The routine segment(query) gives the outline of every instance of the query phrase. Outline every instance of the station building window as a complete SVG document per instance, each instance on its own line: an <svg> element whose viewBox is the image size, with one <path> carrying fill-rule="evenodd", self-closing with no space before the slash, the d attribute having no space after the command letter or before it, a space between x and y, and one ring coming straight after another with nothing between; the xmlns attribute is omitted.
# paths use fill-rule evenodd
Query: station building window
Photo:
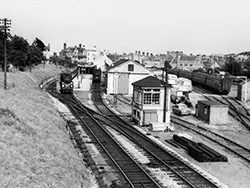
<svg viewBox="0 0 250 188"><path fill-rule="evenodd" d="M128 71L134 71L134 65L130 64L128 66Z"/></svg>

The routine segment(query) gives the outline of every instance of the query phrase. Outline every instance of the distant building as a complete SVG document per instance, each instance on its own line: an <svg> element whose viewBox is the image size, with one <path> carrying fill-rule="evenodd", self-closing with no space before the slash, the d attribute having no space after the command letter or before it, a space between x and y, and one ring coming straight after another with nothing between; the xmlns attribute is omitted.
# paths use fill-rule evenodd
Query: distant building
<svg viewBox="0 0 250 188"><path fill-rule="evenodd" d="M242 61L246 61L250 56L250 52L246 51L247 52L242 52L236 55L235 59L237 62Z"/></svg>
<svg viewBox="0 0 250 188"><path fill-rule="evenodd" d="M177 64L177 68L183 69L186 70L191 70L189 71L195 70L201 68L203 68L203 65L200 58L198 57L200 56L188 55L182 55L179 60Z"/></svg>
<svg viewBox="0 0 250 188"><path fill-rule="evenodd" d="M72 61L72 63L91 63L89 64L93 63L96 57L97 55L98 57L99 52L96 48L95 45L93 49L86 49L85 45L83 45L79 44L79 46L71 47L67 47L67 45L65 42L63 48L59 53L59 58L62 59L70 58Z"/></svg>
<svg viewBox="0 0 250 188"><path fill-rule="evenodd" d="M226 58L225 55L221 54L213 54L209 56L211 61L211 68L213 68L213 69L218 67L220 68L224 67L226 62Z"/></svg>
<svg viewBox="0 0 250 188"><path fill-rule="evenodd" d="M110 94L128 94L132 95L133 91L132 83L139 80L144 78L152 74L154 74L139 63L139 62L126 59L121 59L109 66L106 72L106 77L107 84L106 82L107 89L107 93Z"/></svg>

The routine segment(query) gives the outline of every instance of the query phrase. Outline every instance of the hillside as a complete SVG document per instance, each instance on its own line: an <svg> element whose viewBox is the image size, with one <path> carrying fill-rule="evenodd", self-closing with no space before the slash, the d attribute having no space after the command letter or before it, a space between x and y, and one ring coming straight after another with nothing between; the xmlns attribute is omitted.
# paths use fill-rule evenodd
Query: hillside
<svg viewBox="0 0 250 188"><path fill-rule="evenodd" d="M39 89L39 83L47 77L60 72L60 69L52 65L46 65L46 68L39 66L32 70L32 73L28 72L18 72L8 73L7 79L8 87L7 91L3 89L3 83L4 75L2 71L0 73L0 167L0 188L17 188L52 187L65 188L86 187L90 188L93 184L91 178L90 172L86 169L77 151L74 147L66 131L66 123L61 117L47 93Z"/></svg>

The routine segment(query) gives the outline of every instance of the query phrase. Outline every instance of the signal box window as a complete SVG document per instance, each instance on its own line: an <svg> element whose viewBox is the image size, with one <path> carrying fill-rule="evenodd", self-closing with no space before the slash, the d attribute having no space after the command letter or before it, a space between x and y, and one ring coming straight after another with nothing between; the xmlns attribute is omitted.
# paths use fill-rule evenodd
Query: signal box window
<svg viewBox="0 0 250 188"><path fill-rule="evenodd" d="M144 89L144 98L143 103L149 105L159 105L160 103L160 89L152 89L154 90L148 89Z"/></svg>
<svg viewBox="0 0 250 188"><path fill-rule="evenodd" d="M128 66L128 71L134 71L134 65L130 64Z"/></svg>

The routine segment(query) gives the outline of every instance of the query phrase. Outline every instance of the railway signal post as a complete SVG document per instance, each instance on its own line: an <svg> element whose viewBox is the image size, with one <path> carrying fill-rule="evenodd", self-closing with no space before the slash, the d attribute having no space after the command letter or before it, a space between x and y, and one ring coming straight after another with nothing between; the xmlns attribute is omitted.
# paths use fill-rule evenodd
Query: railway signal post
<svg viewBox="0 0 250 188"><path fill-rule="evenodd" d="M6 47L7 43L8 31L10 31L11 20L10 20L6 18L2 19L0 19L0 30L4 30L4 89L7 89L7 52Z"/></svg>

